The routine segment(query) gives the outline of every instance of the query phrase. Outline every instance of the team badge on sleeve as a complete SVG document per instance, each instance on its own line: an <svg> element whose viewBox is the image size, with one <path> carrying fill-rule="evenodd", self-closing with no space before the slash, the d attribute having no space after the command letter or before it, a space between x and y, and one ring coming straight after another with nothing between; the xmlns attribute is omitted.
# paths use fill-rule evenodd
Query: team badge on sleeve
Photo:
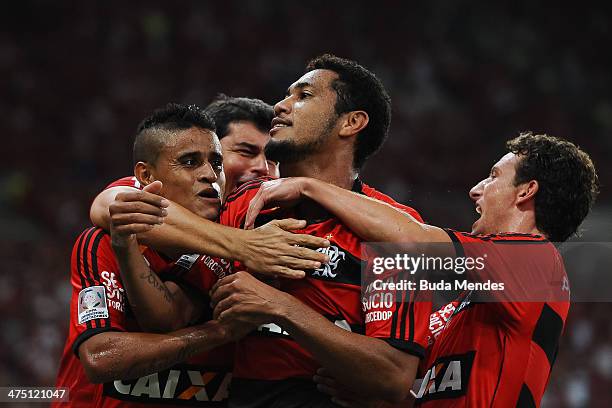
<svg viewBox="0 0 612 408"><path fill-rule="evenodd" d="M105 289L104 286L92 286L83 289L79 292L78 301L78 323L82 324L94 319L108 318L109 316L105 293Z"/></svg>

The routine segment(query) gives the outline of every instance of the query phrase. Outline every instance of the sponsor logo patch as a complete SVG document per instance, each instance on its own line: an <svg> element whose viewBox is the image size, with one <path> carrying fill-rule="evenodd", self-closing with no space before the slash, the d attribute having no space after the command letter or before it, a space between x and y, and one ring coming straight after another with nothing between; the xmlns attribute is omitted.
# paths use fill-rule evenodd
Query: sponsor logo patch
<svg viewBox="0 0 612 408"><path fill-rule="evenodd" d="M193 265L198 259L201 256L198 254L184 254L186 255L182 255L176 262L176 266L177 265L185 269L190 270Z"/></svg>
<svg viewBox="0 0 612 408"><path fill-rule="evenodd" d="M421 403L430 400L457 398L466 394L468 388L471 371L476 351L472 351L465 354L440 357L427 372L422 380L419 391L416 397Z"/></svg>
<svg viewBox="0 0 612 408"><path fill-rule="evenodd" d="M108 318L109 316L105 293L105 287L100 285L101 286L93 286L80 290L78 298L78 323L82 324L95 319Z"/></svg>
<svg viewBox="0 0 612 408"><path fill-rule="evenodd" d="M125 296L124 289L122 288L120 283L117 279L114 272L103 271L101 275L106 291L108 305L118 311L123 312L125 311Z"/></svg>
<svg viewBox="0 0 612 408"><path fill-rule="evenodd" d="M131 380L119 380L104 384L104 394L119 400L145 403L181 405L190 406L225 407L228 394L228 390L231 380L231 373L224 371L202 371L202 367L185 364L181 364L170 369Z"/></svg>

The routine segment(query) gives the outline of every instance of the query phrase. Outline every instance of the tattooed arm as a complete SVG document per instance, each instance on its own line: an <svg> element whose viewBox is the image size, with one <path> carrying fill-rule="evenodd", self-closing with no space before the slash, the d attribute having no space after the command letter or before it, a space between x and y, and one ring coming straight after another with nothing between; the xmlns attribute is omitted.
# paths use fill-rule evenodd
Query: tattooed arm
<svg viewBox="0 0 612 408"><path fill-rule="evenodd" d="M113 239L113 248L118 261L124 286L127 293L127 298L131 308L141 328L146 331L155 332L167 332L180 329L199 319L205 309L205 299L193 295L174 282L162 282L145 261L135 239L125 243L118 243L115 235L111 234Z"/></svg>
<svg viewBox="0 0 612 408"><path fill-rule="evenodd" d="M233 325L211 321L200 325L165 334L108 331L95 335L83 342L78 350L79 357L88 378L92 383L102 383L120 379L131 379L154 373L166 369L184 361L194 355L211 349L240 338L254 327L244 325Z"/></svg>
<svg viewBox="0 0 612 408"><path fill-rule="evenodd" d="M128 301L140 327L145 331L154 332L167 332L183 328L200 318L205 309L205 299L201 296L197 296L173 282L162 282L157 274L153 272L141 253L137 240L136 234L157 222L157 217L143 217L140 223L136 224L129 220L120 213L114 214L111 209L111 225L110 229L112 246L118 262Z"/></svg>

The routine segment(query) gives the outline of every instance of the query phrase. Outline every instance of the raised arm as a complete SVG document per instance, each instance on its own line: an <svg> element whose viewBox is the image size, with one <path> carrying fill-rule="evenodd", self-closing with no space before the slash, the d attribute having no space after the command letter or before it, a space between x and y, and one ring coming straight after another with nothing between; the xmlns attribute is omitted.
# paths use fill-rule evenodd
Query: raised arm
<svg viewBox="0 0 612 408"><path fill-rule="evenodd" d="M136 234L150 229L161 222L160 216L149 214L139 214L138 222L133 222L134 216L128 216L115 208L119 205L114 201L110 206L111 223L110 227L111 243L119 265L122 279L130 306L141 328L146 331L155 332L168 332L182 328L198 320L204 312L206 304L203 293L196 297L196 290L189 290L173 282L162 282L146 261L140 250ZM161 190L162 182L156 181L144 187L143 191L155 194Z"/></svg>
<svg viewBox="0 0 612 408"><path fill-rule="evenodd" d="M251 202L245 223L245 228L251 228L258 214L262 209L278 206L292 206L304 199L309 199L317 203L333 214L365 241L374 242L451 242L445 231L440 228L421 223L409 214L381 201L315 179L300 177L273 180L263 183L258 193Z"/></svg>

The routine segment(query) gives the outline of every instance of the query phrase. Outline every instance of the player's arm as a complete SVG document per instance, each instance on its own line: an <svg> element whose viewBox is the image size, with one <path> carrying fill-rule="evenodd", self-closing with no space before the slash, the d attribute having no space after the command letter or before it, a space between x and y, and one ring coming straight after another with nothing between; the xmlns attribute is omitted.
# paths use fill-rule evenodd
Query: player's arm
<svg viewBox="0 0 612 408"><path fill-rule="evenodd" d="M111 204L119 193L130 193L139 191L139 188L122 185L120 186L113 186L105 189L97 195L91 205L89 214L92 224L101 228L107 231L110 231L110 227L111 219L109 209Z"/></svg>
<svg viewBox="0 0 612 408"><path fill-rule="evenodd" d="M296 341L313 354L316 360L325 367L339 382L350 385L353 390L358 390L369 398L398 402L405 400L414 381L420 358L393 347L383 340L354 333L340 328L318 313L295 299L293 306L284 314L279 315L278 324L286 330ZM380 376L373 373L385 373Z"/></svg>
<svg viewBox="0 0 612 408"><path fill-rule="evenodd" d="M167 332L183 328L200 319L204 312L206 305L204 295L199 297L174 282L163 282L144 260L137 243L135 240L127 246L113 242L113 248L118 261L124 286L130 306L141 328L146 331L157 332Z"/></svg>
<svg viewBox="0 0 612 408"><path fill-rule="evenodd" d="M327 368L334 378L371 398L396 401L401 401L405 399L415 378L419 358L393 347L384 340L353 333L339 327L289 294L276 289L258 280L248 273L239 272L221 279L214 287L211 298L215 307L214 316L222 322L239 322L257 325L273 322L279 325L291 335L293 339L309 351L321 365Z"/></svg>
<svg viewBox="0 0 612 408"><path fill-rule="evenodd" d="M151 268L142 255L135 234L160 223L158 216L141 214L137 223L133 223L131 218L125 217L125 213L115 210L115 205L111 202L110 209L111 222L110 227L112 247L118 262L123 282L131 308L141 328L146 331L159 332L168 332L182 328L199 319L203 313L205 305L204 299L193 295L174 282L163 282ZM144 188L144 191L158 193L162 186L161 182L155 181Z"/></svg>
<svg viewBox="0 0 612 408"><path fill-rule="evenodd" d="M443 229L422 223L409 214L381 201L353 192L319 180L300 177L273 180L263 183L259 191L250 203L245 222L245 228L252 227L256 216L262 209L277 206L291 206L304 199L309 199L319 204L333 214L365 241L374 242L450 242L448 235Z"/></svg>
<svg viewBox="0 0 612 408"><path fill-rule="evenodd" d="M78 354L88 379L93 383L101 383L121 379L130 379L139 377L163 370L181 362L196 354L207 351L226 343L238 339L253 328L249 326L232 326L213 321L204 324L187 328L167 334L161 334L109 331L94 335L83 342L78 349Z"/></svg>
<svg viewBox="0 0 612 408"><path fill-rule="evenodd" d="M163 219L163 224L154 226L146 225L137 234L139 242L170 255L178 255L186 253L200 253L222 258L240 261L252 272L291 278L300 278L304 276L304 270L315 269L328 260L325 255L312 249L330 246L326 239L303 234L294 234L288 231L305 227L306 222L294 220L276 220L250 231L227 227L200 217L177 204L151 193L128 187L111 187L97 196L91 208L90 217L95 224L107 230L110 226L109 206L114 205L116 210L125 214L125 220L137 224L149 224L143 218L157 217Z"/></svg>
<svg viewBox="0 0 612 408"><path fill-rule="evenodd" d="M132 324L127 313L125 290L122 279L119 275L119 267L112 249L110 236L98 228L89 228L82 233L75 243L71 258L71 284L73 288L71 303L70 333L75 335L71 345L74 353L79 356L87 374L94 382L102 382L118 378L129 379L144 373L148 374L163 366L167 367L195 353L207 350L240 337L254 328L247 325L213 322L163 335L159 334L129 333L128 329Z"/></svg>

